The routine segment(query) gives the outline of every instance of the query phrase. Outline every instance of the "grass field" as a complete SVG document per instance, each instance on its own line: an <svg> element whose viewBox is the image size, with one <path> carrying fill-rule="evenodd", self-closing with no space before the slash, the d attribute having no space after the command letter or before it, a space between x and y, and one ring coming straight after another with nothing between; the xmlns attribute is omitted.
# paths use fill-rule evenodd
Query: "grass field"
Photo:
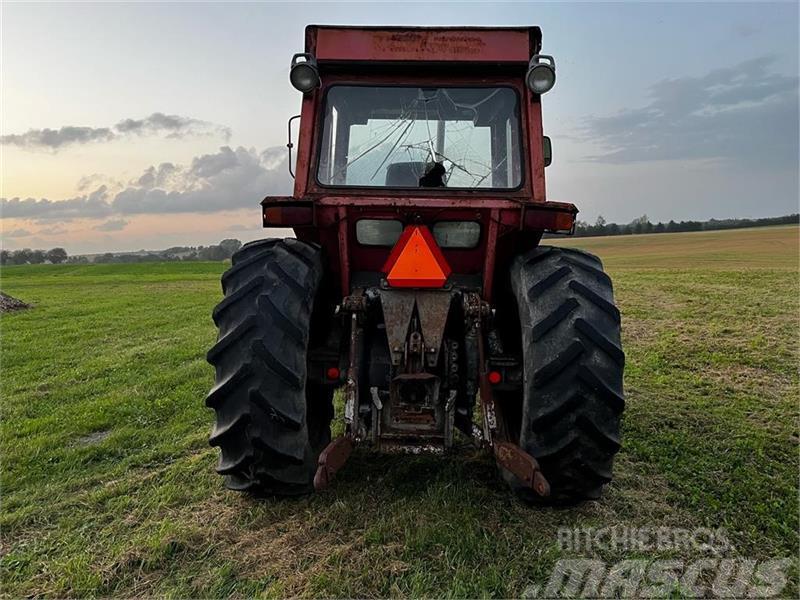
<svg viewBox="0 0 800 600"><path fill-rule="evenodd" d="M1 397L2 486L0 588L4 596L347 596L518 596L532 583L544 583L556 560L566 555L557 545L558 527L656 526L725 528L739 556L758 559L798 555L798 227L776 227L722 232L559 240L600 254L612 276L623 318L628 403L615 479L600 502L560 510L526 508L510 497L486 456L473 450L446 457L389 457L358 450L329 492L293 501L257 501L224 490L213 470L217 452L205 444L213 416L202 402L214 376L203 355L216 336L209 312L220 297L218 279L224 265L210 263L11 267L2 272L2 290L35 306L31 310L3 315ZM635 557L635 553L606 550L599 555L609 561ZM797 595L796 578L785 593Z"/></svg>

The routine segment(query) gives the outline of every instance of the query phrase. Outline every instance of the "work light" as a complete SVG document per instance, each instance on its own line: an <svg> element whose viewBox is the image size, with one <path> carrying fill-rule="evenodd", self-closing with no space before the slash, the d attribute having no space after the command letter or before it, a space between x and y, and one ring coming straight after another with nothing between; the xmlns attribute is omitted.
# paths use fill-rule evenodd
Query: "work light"
<svg viewBox="0 0 800 600"><path fill-rule="evenodd" d="M290 81L294 88L305 94L309 93L320 86L320 78L316 60L313 55L305 53L298 53L293 56L290 71Z"/></svg>
<svg viewBox="0 0 800 600"><path fill-rule="evenodd" d="M555 62L553 57L548 55L537 55L532 56L529 64L529 68L526 77L526 82L530 90L537 94L543 94L549 91L554 86L556 77L555 68Z"/></svg>

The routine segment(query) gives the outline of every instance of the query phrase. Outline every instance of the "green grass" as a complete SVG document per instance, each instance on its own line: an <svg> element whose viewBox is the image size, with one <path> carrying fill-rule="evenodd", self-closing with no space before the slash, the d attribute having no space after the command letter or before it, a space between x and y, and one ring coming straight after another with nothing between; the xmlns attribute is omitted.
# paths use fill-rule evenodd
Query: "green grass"
<svg viewBox="0 0 800 600"><path fill-rule="evenodd" d="M1 438L2 466L0 589L5 596L170 596L177 597L264 596L515 596L532 583L544 583L561 552L557 546L557 528L622 525L726 528L739 556L762 558L798 555L798 229L790 228L559 241L597 252L605 259L623 315L628 405L624 421L624 445L616 464L616 477L602 501L564 510L530 509L513 500L495 476L492 461L479 451L464 451L448 457L396 457L357 451L328 493L291 501L253 500L224 490L213 470L217 452L205 444L213 417L202 402L214 376L203 355L216 336L209 312L220 297L218 280L224 265L213 263L11 267L2 272L2 290L34 305L34 309L2 316ZM608 551L601 556L614 562L629 555Z"/></svg>

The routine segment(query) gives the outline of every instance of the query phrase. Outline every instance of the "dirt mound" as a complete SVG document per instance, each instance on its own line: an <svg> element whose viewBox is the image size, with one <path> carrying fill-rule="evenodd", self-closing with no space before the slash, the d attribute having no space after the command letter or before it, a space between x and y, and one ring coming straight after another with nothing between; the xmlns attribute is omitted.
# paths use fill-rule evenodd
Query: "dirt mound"
<svg viewBox="0 0 800 600"><path fill-rule="evenodd" d="M0 313L3 313L30 308L30 305L26 303L7 295L7 294L0 292Z"/></svg>

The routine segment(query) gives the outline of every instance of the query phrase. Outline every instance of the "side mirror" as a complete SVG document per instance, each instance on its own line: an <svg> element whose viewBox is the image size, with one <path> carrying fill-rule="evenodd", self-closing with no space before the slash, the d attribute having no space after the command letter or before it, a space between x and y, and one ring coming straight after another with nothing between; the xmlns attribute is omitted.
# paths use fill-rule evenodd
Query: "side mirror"
<svg viewBox="0 0 800 600"><path fill-rule="evenodd" d="M547 136L543 136L543 149L544 165L545 167L549 166L552 162L552 146L551 139Z"/></svg>
<svg viewBox="0 0 800 600"><path fill-rule="evenodd" d="M295 115L288 120L288 141L287 145L288 151L288 167L289 173L294 180L295 174L292 169L292 149L294 145L292 139L292 122L296 119L300 118L302 115Z"/></svg>

